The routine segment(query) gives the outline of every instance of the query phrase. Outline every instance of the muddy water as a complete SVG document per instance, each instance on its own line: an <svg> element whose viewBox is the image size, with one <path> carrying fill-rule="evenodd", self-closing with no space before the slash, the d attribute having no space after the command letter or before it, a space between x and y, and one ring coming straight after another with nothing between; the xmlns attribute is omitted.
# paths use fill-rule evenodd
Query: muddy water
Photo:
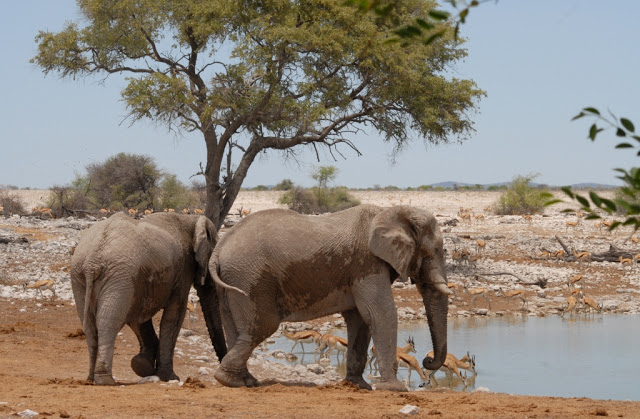
<svg viewBox="0 0 640 419"><path fill-rule="evenodd" d="M449 319L449 351L460 358L468 351L476 357L477 375L473 377L469 372L469 382L466 388L455 378L452 383L453 388L460 391L472 391L482 386L494 392L528 395L536 395L640 401L640 317L631 315L582 315L574 317L550 317L460 318ZM401 327L398 342L402 346L406 338L413 335L417 348L416 357L420 363L425 353L432 348L426 323L416 322ZM299 345L294 349L298 358L297 363L309 364L317 361L311 353L316 345L305 343L305 349L308 353L303 355ZM290 351L293 342L285 338L278 338L275 344L269 346L269 350L280 349ZM412 389L418 389L423 382L414 370L409 384ZM436 374L438 385L448 386L448 380L443 371ZM342 358L337 363L335 352L331 357L331 363L338 366L338 372L345 373ZM399 379L407 380L407 369L399 368ZM332 333L341 336L347 336L343 328ZM370 374L367 368L367 379L375 382L375 374Z"/></svg>

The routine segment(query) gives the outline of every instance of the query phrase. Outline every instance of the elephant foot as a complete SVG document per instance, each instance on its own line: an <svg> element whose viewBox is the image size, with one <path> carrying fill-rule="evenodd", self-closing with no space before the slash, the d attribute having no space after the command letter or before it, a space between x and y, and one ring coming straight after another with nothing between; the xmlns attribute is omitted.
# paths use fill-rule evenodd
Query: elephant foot
<svg viewBox="0 0 640 419"><path fill-rule="evenodd" d="M406 386L401 382L398 380L392 380L388 381L382 381L377 383L376 386L376 390L385 390L399 392L407 392L408 390Z"/></svg>
<svg viewBox="0 0 640 419"><path fill-rule="evenodd" d="M111 374L95 374L94 377L94 383L97 385L108 385L112 386L116 385L116 383Z"/></svg>
<svg viewBox="0 0 640 419"><path fill-rule="evenodd" d="M361 376L359 377L346 377L345 380L346 381L356 386L360 389L368 390L372 390L371 384L367 383Z"/></svg>
<svg viewBox="0 0 640 419"><path fill-rule="evenodd" d="M131 359L131 368L138 376L143 377L151 376L156 374L155 365L155 360L148 356L142 354L138 354Z"/></svg>
<svg viewBox="0 0 640 419"><path fill-rule="evenodd" d="M244 372L239 374L226 371L223 367L219 367L214 375L214 376L218 382L225 386L232 387L255 387L259 385L258 380L251 374L245 370Z"/></svg>
<svg viewBox="0 0 640 419"><path fill-rule="evenodd" d="M156 377L157 376L163 381L177 380L180 381L179 377L178 377L172 369L158 369L155 373Z"/></svg>

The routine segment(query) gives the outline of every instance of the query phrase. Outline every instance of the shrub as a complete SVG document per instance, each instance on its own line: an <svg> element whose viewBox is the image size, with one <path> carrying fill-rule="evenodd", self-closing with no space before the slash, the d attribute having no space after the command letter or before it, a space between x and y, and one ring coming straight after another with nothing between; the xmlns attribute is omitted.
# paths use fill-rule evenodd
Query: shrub
<svg viewBox="0 0 640 419"><path fill-rule="evenodd" d="M292 180L288 179L284 179L279 183L273 187L273 190L280 191L287 191L293 189L295 186Z"/></svg>
<svg viewBox="0 0 640 419"><path fill-rule="evenodd" d="M189 189L179 180L175 174L166 174L160 184L160 196L158 209L170 208L177 209L188 208L196 206L199 204L197 193Z"/></svg>
<svg viewBox="0 0 640 419"><path fill-rule="evenodd" d="M539 175L532 175L522 176L520 175L515 177L504 193L500 197L496 204L493 207L496 214L501 215L515 215L539 213L543 211L546 200L545 194L549 193L544 189L537 188L531 185L532 180Z"/></svg>
<svg viewBox="0 0 640 419"><path fill-rule="evenodd" d="M17 194L10 192L10 190L4 188L0 188L0 204L3 208L3 214L6 216L13 214L24 214L27 212L24 207L23 204Z"/></svg>
<svg viewBox="0 0 640 419"><path fill-rule="evenodd" d="M289 208L300 213L307 214L317 214L340 211L360 204L360 202L351 195L346 188L342 187L330 188L320 188L316 187L308 189L297 187L286 192L281 198L279 203L288 205Z"/></svg>
<svg viewBox="0 0 640 419"><path fill-rule="evenodd" d="M432 190L434 188L430 185L420 185L417 189L420 191Z"/></svg>
<svg viewBox="0 0 640 419"><path fill-rule="evenodd" d="M249 189L251 190L256 191L267 191L269 188L267 186L263 185L258 185L253 188Z"/></svg>

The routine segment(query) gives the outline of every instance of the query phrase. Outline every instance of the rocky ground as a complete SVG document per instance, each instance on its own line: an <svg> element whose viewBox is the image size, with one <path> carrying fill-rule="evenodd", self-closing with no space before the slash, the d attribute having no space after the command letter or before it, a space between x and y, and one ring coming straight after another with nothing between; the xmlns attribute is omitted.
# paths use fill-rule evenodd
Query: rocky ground
<svg viewBox="0 0 640 419"><path fill-rule="evenodd" d="M214 416L306 416L310 404L316 412L332 399L333 410L323 410L323 416L379 417L397 415L405 404L417 406L422 414L446 416L502 417L521 416L560 417L601 414L635 416L640 403L603 402L586 399L561 399L476 393L466 394L436 391L422 391L404 395L385 393L381 396L340 386L340 375L329 365L289 366L273 362L272 357L286 354L257 351L249 367L261 381L278 384L251 390L226 389L216 384L212 376L218 362L210 347L203 322L185 322L176 351L176 370L185 381L171 384L128 385L138 381L127 364L137 347L134 335L126 328L121 332L114 359L114 374L124 387L108 389L87 386L81 381L86 375L86 345L82 337L76 336L79 325L69 283L69 254L83 230L97 221L90 219L43 220L35 217L0 217L0 341L0 416L14 414L30 409L39 413L64 417L127 416L183 416L185 408L192 414ZM544 216L535 215L530 222L519 216L495 216L486 208L496 201L498 194L490 192L435 192L355 192L362 202L386 206L404 204L427 208L436 214L443 230L448 254L465 249L479 259L473 263L458 263L448 258L449 283L461 285L450 305L450 316L542 316L563 314L569 292L567 281L576 274L584 275L575 287L582 289L584 295L594 297L605 313L637 314L640 310L640 274L618 262L579 263L572 259L548 260L541 252L562 250L558 237L567 247L596 254L606 252L612 244L633 254L640 253L640 245L635 243L629 230L618 230L611 234L574 214L560 212L567 205L549 209ZM419 295L411 284L393 284L399 319L407 322L425 317ZM278 192L241 192L235 207L256 211L277 206ZM287 325L293 330L312 327L322 331L345 325L341 318L330 316L305 324ZM48 289L43 295L22 286L42 279L55 280L56 299ZM24 205L30 209L44 202L42 191L29 191ZM523 290L526 303L496 295L500 290ZM464 284L469 288L486 287L487 299L463 292ZM473 209L471 222L462 221L457 214L461 207ZM485 240L485 249L477 248L477 239ZM578 221L577 227L567 227L566 222ZM564 315L583 316L587 314L579 312Z"/></svg>

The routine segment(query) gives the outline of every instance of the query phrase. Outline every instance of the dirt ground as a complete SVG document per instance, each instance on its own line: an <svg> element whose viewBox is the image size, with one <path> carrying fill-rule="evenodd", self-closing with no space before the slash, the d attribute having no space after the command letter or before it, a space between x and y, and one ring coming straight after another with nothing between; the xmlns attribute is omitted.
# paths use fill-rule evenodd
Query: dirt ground
<svg viewBox="0 0 640 419"><path fill-rule="evenodd" d="M271 382L254 389L232 389L189 378L197 376L198 360L176 357L176 370L186 384L149 384L133 385L137 380L132 373L116 387L101 387L85 384L88 359L84 337L69 337L79 328L79 321L74 307L62 302L0 300L0 417L9 417L29 409L43 416L69 418L116 417L219 417L232 418L253 417L257 418L270 417L403 417L398 411L408 404L419 407L419 416L492 418L497 417L565 418L582 416L639 417L640 402L605 401L580 398L535 397L488 393L464 393L444 390L404 393L357 390L346 385L325 387L289 386ZM135 347L119 343L114 358L114 370L128 371L128 360L137 352ZM133 341L134 335L127 329L123 329L123 341Z"/></svg>
<svg viewBox="0 0 640 419"><path fill-rule="evenodd" d="M137 343L132 332L126 327L117 341L113 368L120 385L112 388L87 385L88 357L86 342L77 332L80 326L76 310L70 300L26 299L0 298L0 418L38 412L40 416L74 418L113 417L310 417L404 417L399 411L407 404L419 407L419 416L490 418L501 417L561 418L598 416L621 417L640 417L640 402L603 401L586 398L564 398L512 395L481 392L466 393L442 389L404 393L358 390L346 385L320 387L302 383L296 385L268 382L255 389L230 389L217 384L211 376L203 377L198 372L204 361L189 353L175 355L175 372L183 379L184 385L161 383L136 384L139 379L131 370L129 361L137 352ZM575 263L563 263L537 257L536 252L555 246L554 236L561 233L566 240L591 250L605 249L610 242L629 247L628 235L601 233L585 222L578 232L566 232L565 222L576 218L557 214L550 217L537 217L532 226L517 218L491 217L484 223L461 224L446 233L448 246L473 248L476 238L484 237L490 244L477 269L487 271L509 270L529 280L541 275L549 279L545 299L535 297L535 291L527 289L531 310L540 315L550 315L560 303L552 299L567 296L565 281L571 274L583 272L588 280L585 290L596 297L612 296L620 288L636 289L637 277L620 269L619 264L601 263L583 267ZM418 205L425 205L442 214L441 222L454 216L460 206L471 202L478 213L496 198L492 194L456 194L430 195L397 194L382 197L385 202ZM492 293L490 315L527 315L520 307L520 302L497 297ZM422 302L414 289L393 289L398 307L420 308ZM274 196L244 194L240 203L253 211L274 206ZM33 242L64 241L54 230L23 231L11 226L11 231L28 235ZM16 275L25 270L28 260L0 254L8 260L2 265L6 275ZM39 262L44 272L68 272L68 262L52 256ZM451 302L450 314L462 310L473 312L471 296L461 293ZM473 274L453 269L449 282L473 282ZM206 335L204 321L189 325L197 335ZM362 195L362 203L376 203ZM315 320L315 325L324 322L327 318Z"/></svg>

